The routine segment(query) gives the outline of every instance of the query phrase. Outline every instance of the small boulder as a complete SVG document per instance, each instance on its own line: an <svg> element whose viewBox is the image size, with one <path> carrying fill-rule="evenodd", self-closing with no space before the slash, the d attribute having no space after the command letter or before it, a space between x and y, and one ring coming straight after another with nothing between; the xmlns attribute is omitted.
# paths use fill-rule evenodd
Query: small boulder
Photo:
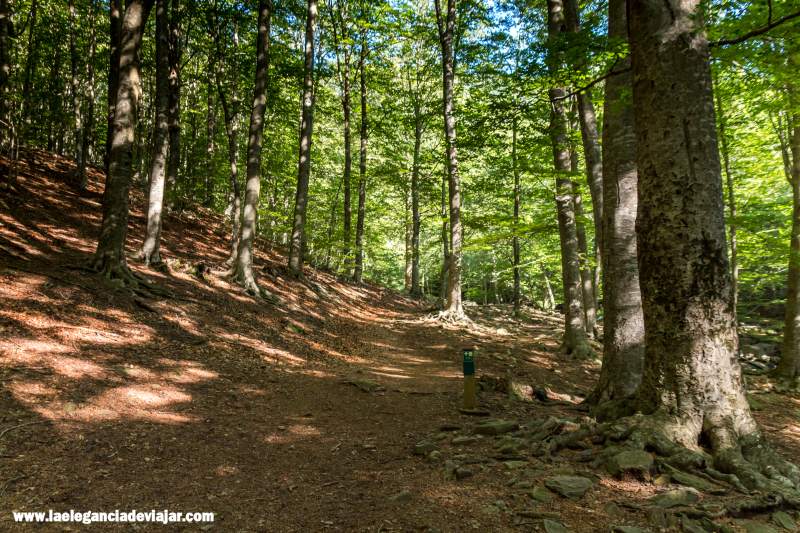
<svg viewBox="0 0 800 533"><path fill-rule="evenodd" d="M421 441L416 443L413 450L413 455L424 456L428 456L429 454L437 449L436 445L434 443L427 441Z"/></svg>
<svg viewBox="0 0 800 533"><path fill-rule="evenodd" d="M777 511L772 514L772 522L789 531L794 532L798 530L797 524L793 518L787 513L783 511Z"/></svg>
<svg viewBox="0 0 800 533"><path fill-rule="evenodd" d="M680 506L688 506L699 501L700 497L699 493L696 489L688 488L683 488L679 489L673 490L657 495L650 499L650 502L663 509Z"/></svg>
<svg viewBox="0 0 800 533"><path fill-rule="evenodd" d="M616 525L612 527L612 533L648 533L649 530L634 526Z"/></svg>
<svg viewBox="0 0 800 533"><path fill-rule="evenodd" d="M452 445L465 445L472 444L480 440L479 437L466 435L467 436L459 436L452 439Z"/></svg>
<svg viewBox="0 0 800 533"><path fill-rule="evenodd" d="M744 529L745 533L779 533L775 529L767 524L759 522L753 521L748 521L743 524Z"/></svg>
<svg viewBox="0 0 800 533"><path fill-rule="evenodd" d="M545 483L547 488L565 497L572 499L576 499L582 497L589 489L592 485L592 481L588 478L577 476L557 476L546 479Z"/></svg>
<svg viewBox="0 0 800 533"><path fill-rule="evenodd" d="M611 475L616 476L622 476L627 474L631 474L639 478L648 479L653 466L653 458L651 454L642 450L627 450L616 454L608 459L606 463L606 468Z"/></svg>
<svg viewBox="0 0 800 533"><path fill-rule="evenodd" d="M389 501L393 503L398 503L402 504L410 502L412 500L413 496L411 492L407 490L402 491L389 497Z"/></svg>
<svg viewBox="0 0 800 533"><path fill-rule="evenodd" d="M554 495L551 491L546 488L541 486L537 486L530 492L530 496L537 501L541 503L548 503L553 499Z"/></svg>
<svg viewBox="0 0 800 533"><path fill-rule="evenodd" d="M454 472L454 475L457 480L462 480L474 476L474 471L466 467L457 467Z"/></svg>

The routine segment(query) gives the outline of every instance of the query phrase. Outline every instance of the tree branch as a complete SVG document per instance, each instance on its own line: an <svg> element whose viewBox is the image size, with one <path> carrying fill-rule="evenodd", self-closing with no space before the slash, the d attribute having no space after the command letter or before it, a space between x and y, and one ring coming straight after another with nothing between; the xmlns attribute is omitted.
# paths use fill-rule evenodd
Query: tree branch
<svg viewBox="0 0 800 533"><path fill-rule="evenodd" d="M723 39L710 43L711 48L716 47L733 45L738 44L765 33L787 22L800 16L800 11L798 11L784 16L774 21L771 21L771 11L769 15L769 20L767 25L753 30L733 39Z"/></svg>

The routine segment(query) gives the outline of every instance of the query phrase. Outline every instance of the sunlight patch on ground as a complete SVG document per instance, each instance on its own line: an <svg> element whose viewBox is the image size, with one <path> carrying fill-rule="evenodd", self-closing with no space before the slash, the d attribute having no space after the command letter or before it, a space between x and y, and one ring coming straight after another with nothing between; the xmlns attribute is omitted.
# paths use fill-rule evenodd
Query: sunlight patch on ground
<svg viewBox="0 0 800 533"><path fill-rule="evenodd" d="M271 444L287 444L307 438L322 436L320 430L313 426L306 424L294 424L282 429L279 427L278 431L265 436L264 441Z"/></svg>

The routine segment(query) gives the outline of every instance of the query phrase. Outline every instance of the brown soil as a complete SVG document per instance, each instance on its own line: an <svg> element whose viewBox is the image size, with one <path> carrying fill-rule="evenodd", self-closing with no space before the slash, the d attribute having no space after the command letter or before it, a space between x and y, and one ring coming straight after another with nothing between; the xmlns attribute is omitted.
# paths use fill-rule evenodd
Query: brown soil
<svg viewBox="0 0 800 533"><path fill-rule="evenodd" d="M81 193L70 184L71 161L31 150L21 162L16 187L0 192L0 503L0 530L27 529L13 522L10 510L136 510L215 511L214 531L481 531L532 530L542 522L515 513L524 508L556 513L574 532L607 530L611 524L646 524L644 514L628 507L663 489L645 482L615 480L600 472L588 472L570 451L548 460L530 457L523 472L538 484L550 473L568 468L594 476L597 482L584 499L538 504L509 484L521 474L498 459L491 437L467 446L453 445L441 426L459 426L452 434L467 434L477 419L459 413L461 389L460 349L467 345L477 346L478 375L504 377L547 389L565 402L517 401L500 392L484 392L480 400L492 416L525 422L553 415L576 418L584 415L577 403L597 377L598 363L562 362L557 353L560 317L530 311L523 321L511 320L505 307L469 308L477 326L451 329L429 320L421 304L373 284L351 285L323 271L308 269L304 283L283 277L284 255L262 243L257 258L259 282L282 300L276 305L254 299L215 273L201 281L192 274L197 263L219 265L227 255L227 227L220 216L200 208L166 217L162 254L172 265L168 274L146 269L131 258L130 267L173 292L176 298L146 301L104 285L100 279L76 268L88 261L99 227L102 173L92 172L89 191ZM756 413L769 437L788 457L797 457L800 446L800 398L767 393L758 396L764 408ZM444 462L462 453L486 462L471 465L476 475L460 481L446 477ZM144 225L141 197L134 193L128 243L131 257L139 250ZM436 438L442 457L436 461L411 454L415 442ZM391 499L403 490L411 492L408 502ZM170 529L193 531L199 528L177 525ZM68 530L62 523L48 530Z"/></svg>

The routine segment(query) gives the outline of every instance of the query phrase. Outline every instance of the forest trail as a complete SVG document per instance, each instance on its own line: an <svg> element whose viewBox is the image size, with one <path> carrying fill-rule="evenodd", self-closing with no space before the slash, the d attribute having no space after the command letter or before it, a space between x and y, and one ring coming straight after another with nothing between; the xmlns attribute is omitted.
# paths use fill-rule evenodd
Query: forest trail
<svg viewBox="0 0 800 533"><path fill-rule="evenodd" d="M599 369L598 362L564 363L557 354L561 317L531 311L517 322L500 306L468 308L477 325L467 329L449 329L428 320L428 309L378 285L345 283L326 272L308 270L303 283L285 278L281 253L261 250L257 258L260 282L280 299L277 304L254 300L215 273L202 280L193 275L196 263L217 265L227 256L227 228L219 215L186 211L166 217L163 252L170 265L169 273L147 270L131 259L131 266L175 293L171 300L143 300L112 289L75 268L88 258L99 223L101 174L93 171L89 192L81 194L69 182L70 161L33 150L24 154L16 192L0 196L0 504L5 510L136 510L213 511L217 519L209 529L223 531L522 531L543 525L543 518L560 522L574 531L597 531L598 525L648 525L642 502L664 488L632 479L617 480L579 460L576 449L548 458L530 455L517 445L546 418L581 419L580 398L587 393ZM493 418L518 421L523 427L514 435L472 436L479 419L460 414L461 388L460 350L465 346L477 347L479 375L487 386L480 399ZM800 432L795 422L799 399L764 394L759 419L773 442L785 450L798 449ZM592 481L592 488L581 499L560 498L541 490L543 483L560 474L581 475ZM503 389L508 380L548 390L555 402L511 398ZM131 254L140 247L143 226L142 199L134 194L128 244ZM13 530L11 514L1 515L0 529Z"/></svg>

